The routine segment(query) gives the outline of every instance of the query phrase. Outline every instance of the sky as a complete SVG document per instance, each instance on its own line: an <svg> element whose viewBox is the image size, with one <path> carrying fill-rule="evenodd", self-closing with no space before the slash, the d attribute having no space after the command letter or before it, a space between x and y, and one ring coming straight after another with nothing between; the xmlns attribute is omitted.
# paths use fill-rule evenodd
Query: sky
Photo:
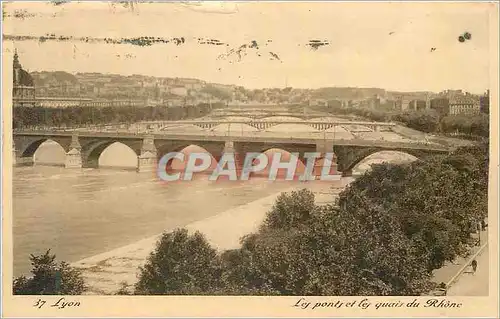
<svg viewBox="0 0 500 319"><path fill-rule="evenodd" d="M400 91L440 91L446 89L461 89L475 93L483 93L489 86L493 31L496 26L496 5L485 3L341 3L312 2L306 3L220 3L216 2L168 3L135 3L134 7L107 3L69 3L58 5L47 3L17 3L6 3L4 23L4 50L17 48L22 66L29 71L101 72L127 75L140 74L161 77L183 77L196 78L210 82L240 85L249 88L278 87L314 88L323 87L375 87ZM141 46L129 44L107 44L96 39L109 38L117 40L143 36L159 37L163 39L184 38L184 42L178 45L172 42ZM38 37L49 34L74 38L66 41L38 41ZM247 48L240 58L233 51L245 44L250 45L254 41L258 48ZM316 49L308 45L310 39L329 43ZM225 44L221 45L202 44L199 39L215 39ZM459 42L458 37L467 31L472 35L470 40ZM21 40L15 36L33 36L33 40ZM90 37L90 42L81 41L79 37Z"/></svg>

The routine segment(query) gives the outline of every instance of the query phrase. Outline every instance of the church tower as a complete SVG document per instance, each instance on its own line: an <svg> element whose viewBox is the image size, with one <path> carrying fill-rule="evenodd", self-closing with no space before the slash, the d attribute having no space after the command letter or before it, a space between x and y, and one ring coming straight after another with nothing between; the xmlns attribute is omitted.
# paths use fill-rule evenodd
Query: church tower
<svg viewBox="0 0 500 319"><path fill-rule="evenodd" d="M15 49L14 57L13 62L13 69L14 73L13 75L14 85L19 85L20 81L20 71L22 68L21 64L19 63L19 59L17 51L17 49Z"/></svg>
<svg viewBox="0 0 500 319"><path fill-rule="evenodd" d="M13 106L35 106L35 90L34 83L33 79L29 73L22 69L17 51L15 50L13 61Z"/></svg>

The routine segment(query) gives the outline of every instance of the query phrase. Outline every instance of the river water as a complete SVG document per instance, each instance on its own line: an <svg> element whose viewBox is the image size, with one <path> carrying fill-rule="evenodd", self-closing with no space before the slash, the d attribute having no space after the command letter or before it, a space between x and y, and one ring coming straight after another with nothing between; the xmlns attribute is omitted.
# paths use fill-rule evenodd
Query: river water
<svg viewBox="0 0 500 319"><path fill-rule="evenodd" d="M73 170L58 166L47 166L38 164L63 164L65 155L63 150L57 143L49 141L41 145L35 155L35 167L15 167L13 179L13 221L14 275L29 274L30 268L29 254L40 254L49 249L56 254L58 260L72 262L130 244L147 237L206 218L235 207L246 204L297 185L298 181L269 181L263 178L253 178L248 181L223 181L211 182L204 178L186 182L166 183L160 182L154 173L135 173L137 157L129 148L121 144L113 144L104 151L99 160L100 168L109 165L125 169L114 169L106 168ZM397 154L381 154L367 161L360 169L365 170L369 162L380 162L389 159L400 161Z"/></svg>
<svg viewBox="0 0 500 319"><path fill-rule="evenodd" d="M206 178L185 182L167 184L159 181L153 173L137 173L133 170L97 169L70 170L62 167L36 165L32 167L14 167L13 193L14 275L28 274L30 270L29 254L40 254L49 249L56 254L58 260L71 262L120 247L150 236L203 219L234 207L245 204L293 186L293 181L281 181L271 182L261 178L255 178L248 181L224 181L210 182ZM115 165L134 168L136 159L132 151L120 144L105 151L101 158L100 164L105 166L110 158L115 158ZM45 142L34 155L37 163L63 163L64 153L56 143Z"/></svg>

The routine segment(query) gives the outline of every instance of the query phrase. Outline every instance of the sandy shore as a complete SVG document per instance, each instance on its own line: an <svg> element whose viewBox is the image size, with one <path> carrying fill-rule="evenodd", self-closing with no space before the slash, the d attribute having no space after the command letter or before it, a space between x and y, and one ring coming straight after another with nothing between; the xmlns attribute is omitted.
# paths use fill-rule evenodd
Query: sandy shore
<svg viewBox="0 0 500 319"><path fill-rule="evenodd" d="M317 204L331 203L334 195L342 189L348 181L344 179L334 184L323 182L299 185L252 202L220 213L212 217L189 224L185 226L190 232L199 231L204 234L211 245L221 251L240 247L240 238L245 235L256 231L281 192L289 192L296 189L307 188L314 192ZM119 290L122 284L133 285L137 280L138 267L144 264L147 257L154 248L157 241L161 234L141 240L135 243L81 260L72 264L75 268L79 268L83 271L83 275L89 288L88 294L114 294Z"/></svg>

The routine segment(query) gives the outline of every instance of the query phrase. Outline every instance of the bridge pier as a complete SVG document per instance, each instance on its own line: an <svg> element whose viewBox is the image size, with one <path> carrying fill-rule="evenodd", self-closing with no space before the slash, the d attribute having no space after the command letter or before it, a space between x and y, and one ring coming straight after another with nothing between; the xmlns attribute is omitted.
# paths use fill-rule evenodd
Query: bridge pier
<svg viewBox="0 0 500 319"><path fill-rule="evenodd" d="M323 167L325 159L326 154L329 153L334 154L329 160L331 159L331 163L329 163L330 169L328 173L330 175L337 175L341 174L337 169L337 157L333 149L334 143L333 145L333 140L320 140L316 142L316 152L321 154L320 158L316 160L313 171L313 176L321 176L323 172Z"/></svg>
<svg viewBox="0 0 500 319"><path fill-rule="evenodd" d="M230 140L225 142L224 149L222 155L226 154L234 154L229 158L234 159L234 163L236 168L236 172L238 176L241 172L243 165L244 158L241 158L242 154L243 156L245 155L240 153L234 145L233 141ZM220 162L220 158L216 160Z"/></svg>
<svg viewBox="0 0 500 319"><path fill-rule="evenodd" d="M81 146L79 142L78 135L74 134L72 137L71 143L69 149L70 150L66 153L65 162L65 168L82 168L82 161Z"/></svg>
<svg viewBox="0 0 500 319"><path fill-rule="evenodd" d="M342 173L342 177L352 177L352 174L353 176L352 170L347 170L343 172Z"/></svg>
<svg viewBox="0 0 500 319"><path fill-rule="evenodd" d="M21 152L17 149L15 144L13 140L12 151L12 156L13 166L33 166L34 164L34 160L33 156L24 156L20 155Z"/></svg>
<svg viewBox="0 0 500 319"><path fill-rule="evenodd" d="M16 166L32 166L34 165L34 161L33 157L17 157L16 159L15 157L14 164Z"/></svg>
<svg viewBox="0 0 500 319"><path fill-rule="evenodd" d="M138 157L137 172L151 172L157 170L157 152L156 148L154 144L154 136L148 136L143 139L143 144L141 149L141 153Z"/></svg>

